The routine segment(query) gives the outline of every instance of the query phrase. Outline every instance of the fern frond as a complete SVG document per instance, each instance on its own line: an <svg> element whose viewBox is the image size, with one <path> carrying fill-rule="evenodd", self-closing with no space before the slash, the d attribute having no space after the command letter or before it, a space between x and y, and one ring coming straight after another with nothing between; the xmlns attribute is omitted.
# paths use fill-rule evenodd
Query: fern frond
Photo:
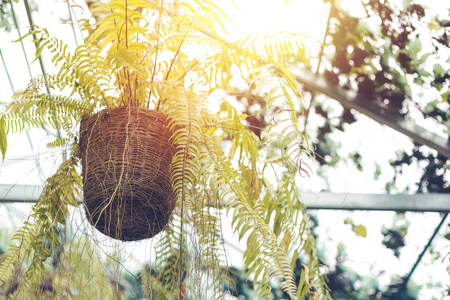
<svg viewBox="0 0 450 300"><path fill-rule="evenodd" d="M44 264L46 260L51 254L50 247L55 247L59 245L59 239L57 229L58 224L65 224L65 220L68 215L68 205L77 206L77 200L80 196L79 191L81 184L81 178L75 168L78 162L78 159L73 158L62 163L55 174L47 179L44 189L37 202L33 207L29 218L22 226L13 237L9 248L4 260L0 265L0 285L9 282L15 271L15 263L21 264L28 258L31 263L26 272L24 280L22 282L26 287L37 282L39 278L43 277Z"/></svg>
<svg viewBox="0 0 450 300"><path fill-rule="evenodd" d="M65 145L66 145L69 140L69 138L57 138L52 142L48 143L47 146L49 148L56 148L61 147Z"/></svg>
<svg viewBox="0 0 450 300"><path fill-rule="evenodd" d="M83 115L89 113L93 108L83 102L67 97L55 95L41 94L32 91L28 90L16 92L13 97L14 101L8 104L2 118L6 132L10 131L15 132L23 130L25 126L32 127L50 126L54 128L59 128L62 123L64 128L68 133L72 129L73 123Z"/></svg>

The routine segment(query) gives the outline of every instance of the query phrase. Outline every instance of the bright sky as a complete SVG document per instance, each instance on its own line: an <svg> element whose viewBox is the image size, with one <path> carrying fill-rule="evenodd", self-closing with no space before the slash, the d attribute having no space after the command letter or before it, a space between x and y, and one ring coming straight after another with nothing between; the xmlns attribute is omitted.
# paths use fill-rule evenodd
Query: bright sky
<svg viewBox="0 0 450 300"><path fill-rule="evenodd" d="M326 26L326 21L328 17L329 8L329 4L325 4L321 1L308 1L304 0L294 1L290 1L286 4L280 0L248 0L244 1L237 1L240 10L235 9L231 17L237 28L235 32L231 32L231 34L246 35L256 35L263 36L281 31L285 31L305 34L317 40L322 41Z"/></svg>

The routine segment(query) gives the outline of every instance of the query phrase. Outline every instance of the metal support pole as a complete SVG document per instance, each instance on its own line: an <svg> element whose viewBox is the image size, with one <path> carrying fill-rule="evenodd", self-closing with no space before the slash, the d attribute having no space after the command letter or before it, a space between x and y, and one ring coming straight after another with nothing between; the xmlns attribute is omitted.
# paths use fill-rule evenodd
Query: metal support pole
<svg viewBox="0 0 450 300"><path fill-rule="evenodd" d="M30 25L30 29L33 30L34 23L33 22L30 8L29 7L28 0L25 0L24 2L26 10L28 20ZM41 56L39 56L38 60L43 74L46 74L45 67ZM37 37L34 33L33 35L33 39L37 41ZM47 86L47 91L49 95L50 93L48 88ZM37 42L36 44L36 49L37 47Z"/></svg>
<svg viewBox="0 0 450 300"><path fill-rule="evenodd" d="M33 29L34 24L32 19L31 10L30 11L28 0L24 0L27 16L30 26L31 29ZM40 65L43 75L47 74L46 73L42 57L40 55L38 59L40 64ZM57 133L57 137L60 138L62 137L61 134L59 127L58 121L54 117L54 121L56 125ZM46 84L46 89L49 96L50 94L50 90ZM37 40L37 38L35 34L33 34L33 39L36 40ZM35 43L37 50L37 43Z"/></svg>
<svg viewBox="0 0 450 300"><path fill-rule="evenodd" d="M12 92L15 93L15 91L13 83L10 77L10 75L5 62L2 52L1 48L0 50L0 55L2 62L4 68L7 75ZM30 136L28 129L25 126L25 131L30 147L34 154L34 149ZM40 165L38 160L36 158L36 166L38 169L41 176L43 176L43 172Z"/></svg>
<svg viewBox="0 0 450 300"><path fill-rule="evenodd" d="M14 9L13 1L10 1L11 9L13 20L19 36L19 39L23 38L22 37L22 36L19 29L18 23ZM20 40L21 47L24 54L24 56L28 71L31 80L32 77L33 79L32 73L30 68L30 64L26 53L24 45L22 40Z"/></svg>
<svg viewBox="0 0 450 300"><path fill-rule="evenodd" d="M425 246L423 250L420 254L414 265L408 275L403 278L401 284L401 285L404 291L405 289L406 291L407 285L411 277L418 265L422 259L427 250L430 246L433 240L437 234L444 223L449 213L445 213L440 222L434 231L428 242Z"/></svg>

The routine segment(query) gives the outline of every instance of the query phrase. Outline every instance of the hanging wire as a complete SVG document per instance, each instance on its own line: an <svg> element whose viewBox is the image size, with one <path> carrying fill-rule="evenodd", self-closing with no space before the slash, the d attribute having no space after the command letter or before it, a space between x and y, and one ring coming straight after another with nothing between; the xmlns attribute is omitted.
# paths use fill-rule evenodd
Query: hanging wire
<svg viewBox="0 0 450 300"><path fill-rule="evenodd" d="M319 59L316 71L316 74L318 74L320 68L326 41L326 37L327 38L329 33L330 25L332 14L332 12L334 8L333 3L330 3L330 8L326 26L326 28L323 39L320 51L318 58Z"/></svg>
<svg viewBox="0 0 450 300"><path fill-rule="evenodd" d="M324 35L323 40L318 58L318 63L316 71L316 76L318 73L320 68L324 50L327 36L329 32L332 13L334 7L332 2L330 2L330 8L326 26L326 29ZM311 99L309 105L309 106L305 112L304 129L304 134L306 131L306 127L307 125L310 112L311 109L314 104L316 96L316 93L313 91L311 91Z"/></svg>
<svg viewBox="0 0 450 300"><path fill-rule="evenodd" d="M72 30L74 38L75 44L77 46L79 45L78 42L76 35L75 27L74 22L74 20L72 16L73 10L69 2L70 1L67 1L67 5L70 19L70 23Z"/></svg>
<svg viewBox="0 0 450 300"><path fill-rule="evenodd" d="M0 55L2 62L3 65L8 79L10 85L13 92L14 92L14 90L11 78L8 70L7 69L4 59L1 48L0 49Z"/></svg>

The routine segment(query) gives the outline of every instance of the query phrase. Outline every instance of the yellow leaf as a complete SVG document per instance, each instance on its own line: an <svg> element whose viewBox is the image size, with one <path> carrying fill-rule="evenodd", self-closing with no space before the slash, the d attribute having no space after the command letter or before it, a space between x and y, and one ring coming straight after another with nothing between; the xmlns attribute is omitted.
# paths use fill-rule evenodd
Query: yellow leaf
<svg viewBox="0 0 450 300"><path fill-rule="evenodd" d="M437 21L435 17L432 17L430 21L430 23L428 23L428 28L431 30L438 30L442 28L438 22Z"/></svg>
<svg viewBox="0 0 450 300"><path fill-rule="evenodd" d="M367 235L367 231L365 227L366 226L360 225L356 225L358 226L353 226L352 230L359 236L364 237L368 236Z"/></svg>
<svg viewBox="0 0 450 300"><path fill-rule="evenodd" d="M148 37L149 40L158 40L158 34L153 32L149 34Z"/></svg>

